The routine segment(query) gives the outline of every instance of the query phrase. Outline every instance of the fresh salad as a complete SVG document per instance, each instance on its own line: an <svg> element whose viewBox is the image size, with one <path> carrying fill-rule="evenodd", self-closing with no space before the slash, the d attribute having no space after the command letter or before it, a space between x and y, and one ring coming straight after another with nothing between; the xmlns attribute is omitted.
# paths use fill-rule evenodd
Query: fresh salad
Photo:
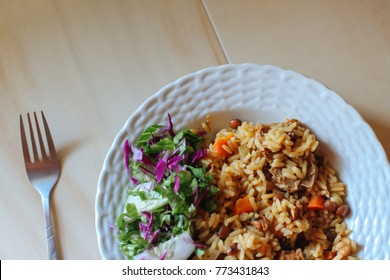
<svg viewBox="0 0 390 280"><path fill-rule="evenodd" d="M187 259L193 254L202 254L203 245L194 243L192 236L191 224L197 210L202 208L208 211L213 211L217 205L211 198L219 189L212 184L212 174L206 164L202 160L207 152L204 146L204 136L187 128L175 133L171 117L168 113L168 125L155 124L146 128L134 145L126 140L124 144L124 161L131 182L126 203L123 212L117 219L117 235L122 253L129 259Z"/></svg>

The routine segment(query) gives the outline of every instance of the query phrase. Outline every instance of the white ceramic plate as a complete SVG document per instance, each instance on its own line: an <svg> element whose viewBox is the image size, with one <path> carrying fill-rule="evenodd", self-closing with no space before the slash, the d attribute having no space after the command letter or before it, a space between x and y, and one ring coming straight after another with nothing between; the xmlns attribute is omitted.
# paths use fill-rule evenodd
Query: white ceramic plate
<svg viewBox="0 0 390 280"><path fill-rule="evenodd" d="M213 116L213 127L215 131L227 126L229 119L234 118L262 123L283 121L287 118L298 118L312 130L320 141L322 149L328 154L331 163L347 186L347 199L352 211L346 222L353 232L351 238L357 241L360 246L358 257L362 259L390 259L390 206L390 168L385 152L372 130L359 114L338 95L320 83L296 72L267 65L246 64L236 65L229 64L221 66L209 68L185 76L166 86L144 102L140 108L132 114L117 135L105 159L99 180L96 201L96 227L99 247L103 259L123 259L114 232L110 227L122 211L126 197L126 191L130 183L123 162L122 148L125 138L134 143L141 132L149 125L157 123L163 124L167 123L167 113L171 114L175 128L180 129L184 127L198 127L208 113Z"/></svg>

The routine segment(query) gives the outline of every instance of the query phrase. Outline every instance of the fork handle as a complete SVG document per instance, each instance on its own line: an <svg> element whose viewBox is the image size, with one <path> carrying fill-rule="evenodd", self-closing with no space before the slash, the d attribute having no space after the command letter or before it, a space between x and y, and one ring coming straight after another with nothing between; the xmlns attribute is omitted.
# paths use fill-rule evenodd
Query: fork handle
<svg viewBox="0 0 390 280"><path fill-rule="evenodd" d="M50 195L46 196L42 195L42 200L44 212L45 219L46 235L47 242L48 258L50 260L58 260L58 256L55 242L54 233L51 221L50 200Z"/></svg>

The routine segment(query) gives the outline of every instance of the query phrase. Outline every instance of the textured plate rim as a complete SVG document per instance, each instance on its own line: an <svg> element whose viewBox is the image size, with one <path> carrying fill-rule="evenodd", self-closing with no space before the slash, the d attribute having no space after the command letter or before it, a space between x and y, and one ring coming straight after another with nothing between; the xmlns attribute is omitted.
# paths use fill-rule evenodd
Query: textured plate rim
<svg viewBox="0 0 390 280"><path fill-rule="evenodd" d="M100 210L98 206L98 202L103 194L104 188L102 181L103 176L107 171L109 164L108 158L114 153L114 149L117 149L125 131L137 116L138 116L152 103L162 94L165 94L171 90L175 85L180 84L184 81L217 70L227 70L231 69L256 67L267 68L296 75L296 76L314 83L318 86L324 87L327 91L331 98L335 98L345 107L344 109L348 110L354 114L357 121L364 125L372 135L373 136L371 140L373 144L377 147L381 156L381 161L385 162L388 166L388 160L382 145L372 129L367 123L357 110L338 94L321 83L313 79L293 70L284 69L280 67L272 65L265 65L250 63L245 63L243 64L228 64L209 67L186 75L166 85L144 101L130 116L116 135L108 151L104 160L101 172L99 176L98 185L95 201L95 224L97 235L99 250L102 257L105 258L105 252L102 251L104 241L104 237L99 230L101 217L100 216ZM387 169L387 178L389 177L389 173L390 168Z"/></svg>

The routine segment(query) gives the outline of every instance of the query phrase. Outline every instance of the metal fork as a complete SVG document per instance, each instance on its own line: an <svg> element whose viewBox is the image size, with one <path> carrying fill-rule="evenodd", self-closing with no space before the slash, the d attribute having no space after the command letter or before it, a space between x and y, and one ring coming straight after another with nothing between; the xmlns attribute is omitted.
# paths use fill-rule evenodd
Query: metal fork
<svg viewBox="0 0 390 280"><path fill-rule="evenodd" d="M34 112L34 116L39 145L41 153L39 154L37 147L31 119L29 113L27 113L28 124L30 133L32 152L32 158L30 154L23 122L22 114L20 116L20 121L21 139L25 165L28 179L34 187L40 194L42 201L44 212L46 231L48 257L50 260L54 260L58 259L51 219L50 208L50 194L57 182L60 174L59 168L59 164L52 137L43 112L41 110L42 119L47 142L48 152L45 146L41 132L36 112Z"/></svg>

